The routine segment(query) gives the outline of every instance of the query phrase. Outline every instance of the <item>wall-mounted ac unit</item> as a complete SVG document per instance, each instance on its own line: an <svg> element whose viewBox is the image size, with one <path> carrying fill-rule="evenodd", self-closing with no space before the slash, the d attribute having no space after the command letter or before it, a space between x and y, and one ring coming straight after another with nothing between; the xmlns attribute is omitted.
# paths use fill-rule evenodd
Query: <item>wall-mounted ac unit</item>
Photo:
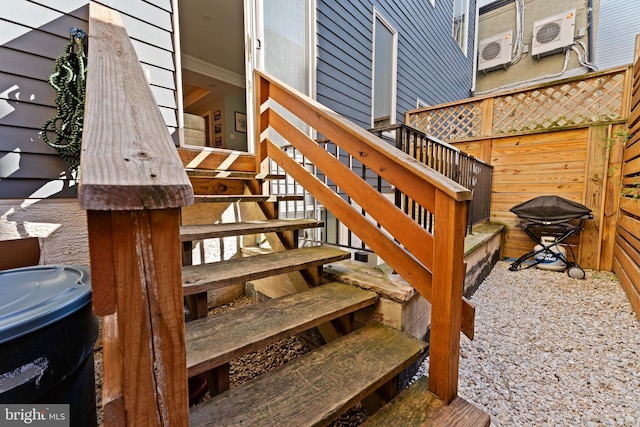
<svg viewBox="0 0 640 427"><path fill-rule="evenodd" d="M499 68L504 68L511 63L512 57L512 30L481 40L480 39L478 53L478 70L487 72L488 71Z"/></svg>
<svg viewBox="0 0 640 427"><path fill-rule="evenodd" d="M568 47L572 45L574 40L574 34L576 10L574 9L534 22L532 46L531 55L539 60L542 57L564 51Z"/></svg>

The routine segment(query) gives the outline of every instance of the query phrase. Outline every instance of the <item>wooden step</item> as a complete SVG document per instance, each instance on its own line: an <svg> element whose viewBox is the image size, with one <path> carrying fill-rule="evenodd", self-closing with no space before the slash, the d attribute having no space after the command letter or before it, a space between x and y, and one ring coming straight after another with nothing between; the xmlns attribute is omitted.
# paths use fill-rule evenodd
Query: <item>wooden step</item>
<svg viewBox="0 0 640 427"><path fill-rule="evenodd" d="M228 195L198 195L194 196L194 203L224 203L247 202L267 202L271 203L275 202L298 201L304 200L304 196L300 195Z"/></svg>
<svg viewBox="0 0 640 427"><path fill-rule="evenodd" d="M255 426L318 426L327 424L393 378L418 358L426 344L421 341L380 325L364 327L355 331L268 373L227 391L191 409L190 421L192 426L225 426L245 424Z"/></svg>
<svg viewBox="0 0 640 427"><path fill-rule="evenodd" d="M416 382L402 392L394 399L374 414L361 425L365 427L386 427L391 426L416 427L420 426L441 427L455 426L462 427L485 427L490 425L490 415L458 396L448 406L428 390L428 378L420 377Z"/></svg>
<svg viewBox="0 0 640 427"><path fill-rule="evenodd" d="M202 178L225 179L232 179L247 180L251 179L260 180L277 180L287 177L283 174L271 174L250 172L236 171L201 169L184 169L190 178Z"/></svg>
<svg viewBox="0 0 640 427"><path fill-rule="evenodd" d="M325 284L306 291L240 308L226 313L186 323L187 363L189 377L202 373L228 362L244 354L251 352L289 336L294 335L306 330L373 304L377 301L377 294L357 287L334 282Z"/></svg>
<svg viewBox="0 0 640 427"><path fill-rule="evenodd" d="M225 237L275 232L291 231L309 228L323 227L324 223L318 220L296 219L277 219L275 220L261 220L231 223L225 223L206 225L198 225L182 226L180 229L180 237L181 241L191 241L195 240L219 238Z"/></svg>
<svg viewBox="0 0 640 427"><path fill-rule="evenodd" d="M337 249L325 246L313 246L285 251L234 259L212 263L190 266L184 266L182 271L183 289L184 295L191 295L214 289L280 274L312 268L350 258L350 253Z"/></svg>

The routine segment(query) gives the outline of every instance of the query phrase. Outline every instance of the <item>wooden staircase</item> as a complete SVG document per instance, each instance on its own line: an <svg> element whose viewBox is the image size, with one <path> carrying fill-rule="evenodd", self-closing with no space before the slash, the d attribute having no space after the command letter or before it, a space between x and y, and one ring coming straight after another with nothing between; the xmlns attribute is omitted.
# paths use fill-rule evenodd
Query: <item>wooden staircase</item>
<svg viewBox="0 0 640 427"><path fill-rule="evenodd" d="M197 319L186 323L187 370L189 378L202 374L206 376L212 398L190 409L190 425L205 426L247 425L266 426L282 425L311 426L327 425L355 405L374 394L376 404L388 402L396 395L398 388L397 376L423 354L427 343L384 326L373 324L354 329L354 312L378 303L378 295L374 292L338 282L323 283L322 265L350 258L350 253L329 246L311 246L275 252L262 250L256 255L216 262L183 267L183 294L201 300L190 305ZM328 323L332 322L340 337L272 371L234 388L229 387L229 363L234 359L288 337ZM309 285L308 290L264 301L213 316L207 316L206 292L236 284L292 272L317 268L318 286ZM323 226L321 221L300 219L258 219L239 222L181 226L180 238L185 246L185 259L189 260L190 242L211 239L251 235L296 233L288 242L298 242L297 232L303 229ZM248 174L208 170L188 170L188 176L197 180L199 188L222 188L217 184L202 182L223 176L227 179L254 181L256 177ZM196 195L196 203L279 203L280 199L238 194L234 195ZM411 387L413 400L422 415L436 413L447 406L424 387ZM394 405L387 405L380 418L384 426L395 413ZM477 416L485 414L469 404L471 411L478 411L470 425L483 425ZM405 425L423 425L428 416L421 421ZM279 179L275 176L263 176L259 179ZM366 407L377 409L375 404ZM273 207L267 211L278 212Z"/></svg>
<svg viewBox="0 0 640 427"><path fill-rule="evenodd" d="M489 415L459 407L457 393L460 332L473 337L474 308L462 295L464 275L464 233L471 192L272 77L256 71L254 83L256 128L251 142L256 155L217 150L195 150L178 156L119 15L98 3L90 3L89 51L82 159L78 198L87 215L94 314L103 317L103 404L105 425L293 425L324 425L369 395L392 405L379 414L393 414L382 425L395 425L404 401L433 407L409 425L452 425L447 410L461 413L456 425L487 425ZM296 230L316 225L297 221L284 223L277 219L277 197L263 193L261 184L272 161L372 249L432 305L429 380L427 387L422 380L392 403L398 390L396 376L421 356L426 344L382 325L354 325L354 312L376 303L376 294L337 283L322 283L322 264L349 257L345 252L321 246L297 248ZM229 361L239 355L316 326L328 343L287 364L238 387L228 388ZM376 174L435 216L434 230L427 231L334 155L326 151L269 106L274 102L291 112ZM207 291L286 272L303 280L296 281L296 293L253 305L219 317L207 317ZM181 267L181 256L188 265L191 240L259 232L275 236L269 253L202 266ZM210 204L255 203L266 221L183 228L180 238L180 208L193 204L197 202ZM214 398L188 412L188 376L207 374ZM304 165L269 138L273 129L304 155ZM353 206L306 168L313 163L360 208ZM184 293L188 299L194 321L184 328ZM184 168L209 170L197 176L197 172L182 173Z"/></svg>

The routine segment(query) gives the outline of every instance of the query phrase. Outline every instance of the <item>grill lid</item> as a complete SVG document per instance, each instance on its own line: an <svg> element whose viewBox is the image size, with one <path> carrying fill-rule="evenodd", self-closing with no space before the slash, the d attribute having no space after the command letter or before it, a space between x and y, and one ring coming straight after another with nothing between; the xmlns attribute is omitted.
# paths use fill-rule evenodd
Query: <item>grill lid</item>
<svg viewBox="0 0 640 427"><path fill-rule="evenodd" d="M582 204L557 196L540 196L514 206L509 210L522 219L545 224L556 223L570 221L576 219L592 219L593 215L591 210Z"/></svg>

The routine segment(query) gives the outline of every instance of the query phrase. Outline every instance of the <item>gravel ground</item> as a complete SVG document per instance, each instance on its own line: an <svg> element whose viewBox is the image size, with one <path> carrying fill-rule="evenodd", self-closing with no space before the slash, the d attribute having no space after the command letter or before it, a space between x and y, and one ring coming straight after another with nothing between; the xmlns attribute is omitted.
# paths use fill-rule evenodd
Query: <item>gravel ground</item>
<svg viewBox="0 0 640 427"><path fill-rule="evenodd" d="M460 367L459 394L492 415L491 426L640 426L640 324L614 274L588 271L586 280L571 279L565 274L532 268L515 272L508 271L509 263L499 262L471 300L476 306L476 326L474 342L462 335ZM233 387L309 351L306 344L297 338L293 337L231 362L231 380ZM332 426L357 426L368 416L360 407L341 416ZM210 313L229 310L252 302L247 297L241 297ZM417 374L428 375L428 357ZM101 351L96 351L96 364L101 368ZM98 371L98 392L101 379Z"/></svg>
<svg viewBox="0 0 640 427"><path fill-rule="evenodd" d="M509 263L499 262L471 300L476 305L475 338L472 342L462 335L460 367L459 395L482 408L492 416L492 426L640 426L640 324L614 274L589 271L585 280L570 279L566 274L533 268L516 272L508 271ZM421 368L419 374L427 375L428 359Z"/></svg>

